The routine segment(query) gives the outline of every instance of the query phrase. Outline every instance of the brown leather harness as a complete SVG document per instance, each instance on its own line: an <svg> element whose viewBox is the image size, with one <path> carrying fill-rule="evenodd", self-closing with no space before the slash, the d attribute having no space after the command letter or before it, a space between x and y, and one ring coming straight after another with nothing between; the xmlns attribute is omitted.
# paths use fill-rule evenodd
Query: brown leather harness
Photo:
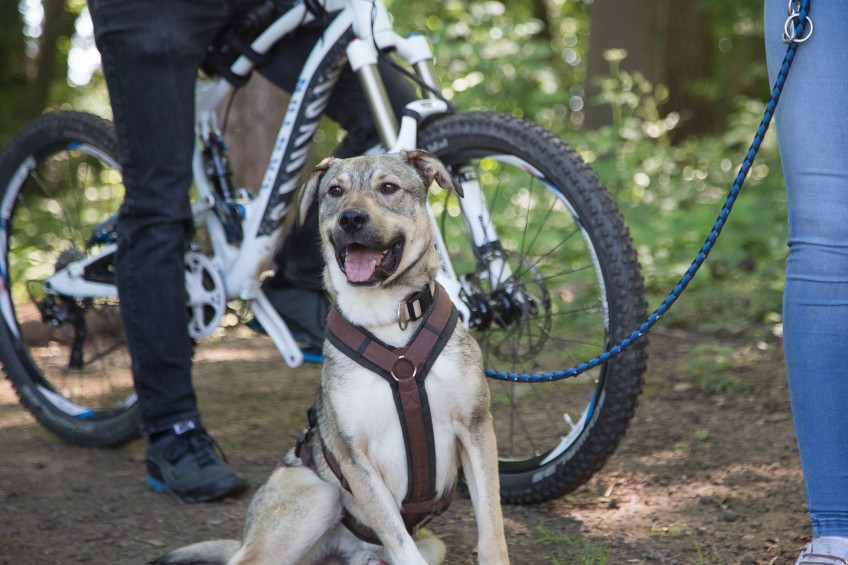
<svg viewBox="0 0 848 565"><path fill-rule="evenodd" d="M424 380L455 329L458 317L457 310L442 287L436 283L433 292L429 286L402 304L401 323L421 318L421 323L407 346L399 348L388 346L368 331L349 323L333 305L328 315L327 338L334 346L361 365L379 375L390 384L398 413L407 456L408 484L407 492L401 507L401 513L408 531L413 532L432 516L446 510L454 496L455 484L441 497L436 496L436 459L432 420ZM342 522L355 535L366 542L381 544L373 530L357 520L345 510ZM313 410L310 410L310 428L297 447L297 454L306 466L314 469L314 458L309 449L308 435L318 432ZM344 489L351 491L336 458L321 441L324 458Z"/></svg>

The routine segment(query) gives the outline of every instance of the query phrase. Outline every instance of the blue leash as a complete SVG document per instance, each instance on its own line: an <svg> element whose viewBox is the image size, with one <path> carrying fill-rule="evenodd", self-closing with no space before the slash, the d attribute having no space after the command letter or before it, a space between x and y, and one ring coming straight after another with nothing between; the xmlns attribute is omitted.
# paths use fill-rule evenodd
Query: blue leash
<svg viewBox="0 0 848 565"><path fill-rule="evenodd" d="M608 361L626 349L647 333L672 306L682 294L710 253L723 228L759 150L774 113L799 44L807 39L812 30L812 23L808 17L810 0L789 0L790 14L784 30L784 39L789 45L760 124L737 176L714 225L700 251L678 283L656 310L634 331L627 337L602 354L577 366L554 373L534 374L521 374L501 372L488 369L484 373L492 379L526 383L550 382L579 375ZM809 30L805 33L805 26L809 22Z"/></svg>

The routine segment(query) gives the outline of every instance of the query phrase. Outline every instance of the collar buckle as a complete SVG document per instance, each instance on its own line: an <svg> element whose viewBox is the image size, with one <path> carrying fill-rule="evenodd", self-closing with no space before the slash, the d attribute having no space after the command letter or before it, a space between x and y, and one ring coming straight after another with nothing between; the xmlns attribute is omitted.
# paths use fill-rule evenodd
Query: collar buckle
<svg viewBox="0 0 848 565"><path fill-rule="evenodd" d="M401 330L406 330L410 322L421 319L433 303L434 299L434 289L432 281L426 285L424 289L411 295L404 301L399 304L397 313L398 319L398 325Z"/></svg>

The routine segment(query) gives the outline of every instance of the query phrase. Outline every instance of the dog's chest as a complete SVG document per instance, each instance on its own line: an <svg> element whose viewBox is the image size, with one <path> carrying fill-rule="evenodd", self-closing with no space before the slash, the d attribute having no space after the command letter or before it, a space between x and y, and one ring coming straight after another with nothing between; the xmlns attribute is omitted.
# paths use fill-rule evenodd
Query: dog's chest
<svg viewBox="0 0 848 565"><path fill-rule="evenodd" d="M329 400L333 403L340 428L345 436L349 437L355 451L366 457L383 478L399 502L406 495L408 486L407 463L407 451L401 419L391 387L387 381L364 368L357 367L347 372L345 379L350 385L331 393ZM439 493L452 485L457 472L457 451L455 430L456 404L439 373L437 362L425 381L427 409L432 423L436 471L436 488Z"/></svg>

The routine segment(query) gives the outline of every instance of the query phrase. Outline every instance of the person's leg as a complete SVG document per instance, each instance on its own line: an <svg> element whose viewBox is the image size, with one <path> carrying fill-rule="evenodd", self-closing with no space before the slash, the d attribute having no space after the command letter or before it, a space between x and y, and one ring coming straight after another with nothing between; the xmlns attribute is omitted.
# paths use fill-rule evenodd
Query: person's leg
<svg viewBox="0 0 848 565"><path fill-rule="evenodd" d="M95 0L91 4L96 36L109 89L120 148L126 195L118 220L119 244L117 267L119 295L142 415L143 433L163 431L179 420L199 418L191 377L191 344L187 331L183 258L191 222L188 190L192 181L191 161L193 148L194 80L205 49L204 41L211 41L224 10L224 1L198 3L208 14L208 20L197 25L195 11L190 3L179 2L161 3L136 0Z"/></svg>
<svg viewBox="0 0 848 565"><path fill-rule="evenodd" d="M228 0L183 1L175 0L165 3L148 0L91 0L90 6L117 130L126 195L118 217L117 283L124 326L133 365L133 373L142 419L142 432L151 436L147 467L172 487L171 466L179 467L179 472L190 477L200 474L201 492L191 492L191 499L213 498L244 487L244 483L224 464L203 472L193 455L201 444L182 442L151 463L151 454L158 438L202 429L191 377L192 345L187 328L184 255L192 225L188 191L192 181L191 161L194 144L194 87L197 70L209 44L231 12ZM199 487L191 477L189 483L176 485L174 492Z"/></svg>
<svg viewBox="0 0 848 565"><path fill-rule="evenodd" d="M848 13L842 0L814 0L810 14L815 26L811 39L799 47L775 116L786 184L789 209L789 256L787 262L784 301L784 344L794 421L806 484L813 537L848 536L848 356L844 351L848 340L848 111L848 58L843 54L848 46ZM786 0L766 0L765 17L768 63L772 81L776 75L786 48L779 38L786 15Z"/></svg>

